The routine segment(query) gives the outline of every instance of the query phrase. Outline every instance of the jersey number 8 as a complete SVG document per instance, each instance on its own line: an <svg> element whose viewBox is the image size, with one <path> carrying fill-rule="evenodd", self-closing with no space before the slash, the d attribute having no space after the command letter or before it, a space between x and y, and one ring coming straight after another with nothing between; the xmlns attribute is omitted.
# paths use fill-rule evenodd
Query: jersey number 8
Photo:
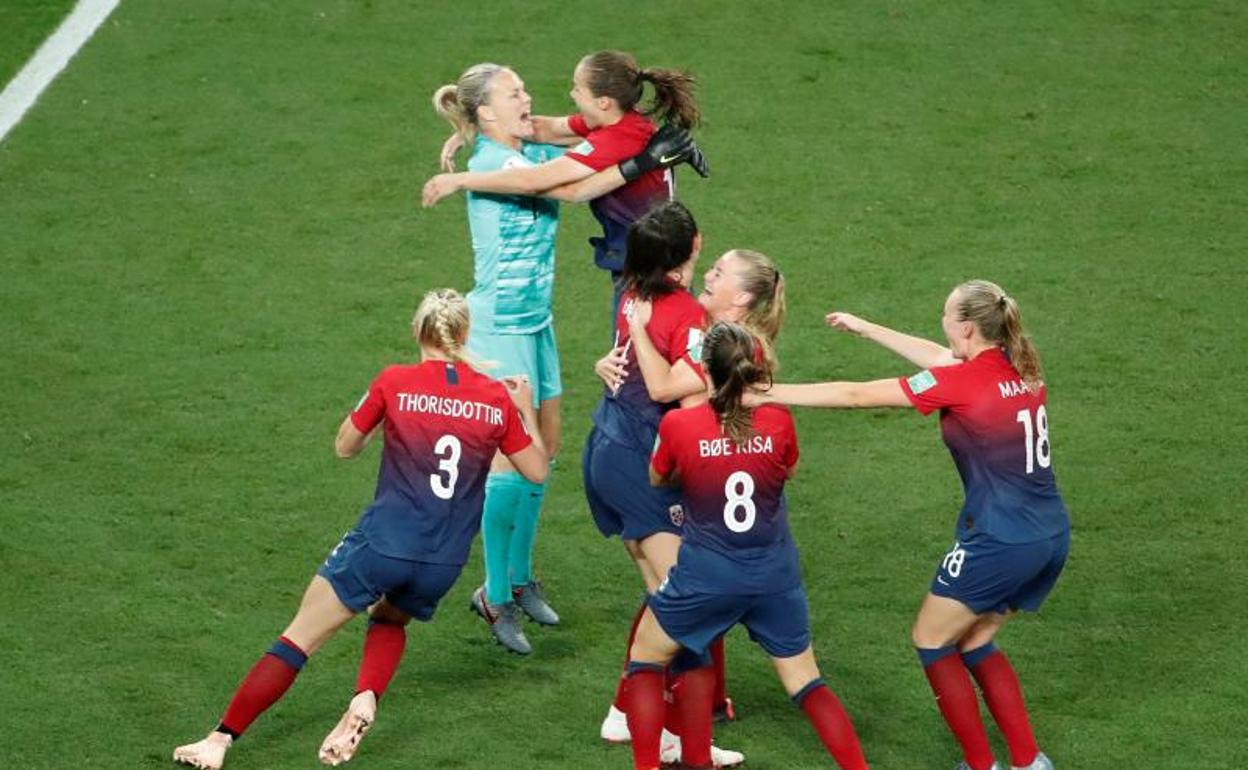
<svg viewBox="0 0 1248 770"><path fill-rule="evenodd" d="M729 476L725 484L726 503L723 512L725 524L730 531L737 533L743 533L751 529L756 520L756 506L752 498L755 488L755 483L750 474L744 471L736 471ZM740 517L737 512L744 509L744 516Z"/></svg>
<svg viewBox="0 0 1248 770"><path fill-rule="evenodd" d="M1051 448L1048 429L1047 413L1044 405L1040 405L1036 410L1034 430L1031 417L1030 410L1025 409L1018 412L1015 420L1023 423L1025 430L1026 460L1026 473L1031 474L1037 461L1041 468L1049 468L1051 464Z"/></svg>
<svg viewBox="0 0 1248 770"><path fill-rule="evenodd" d="M439 473L429 475L431 489L436 496L444 500L448 500L452 498L459 473L458 464L461 455L462 447L458 438L453 435L447 434L440 437L434 447L434 452L439 458L438 468Z"/></svg>

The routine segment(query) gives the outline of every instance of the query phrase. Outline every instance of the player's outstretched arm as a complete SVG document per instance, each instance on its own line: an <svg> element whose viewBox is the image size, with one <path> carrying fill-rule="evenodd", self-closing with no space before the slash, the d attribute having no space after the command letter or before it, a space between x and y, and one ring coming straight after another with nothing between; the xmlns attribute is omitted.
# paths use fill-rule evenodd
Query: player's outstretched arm
<svg viewBox="0 0 1248 770"><path fill-rule="evenodd" d="M653 136L646 148L638 155L595 173L587 178L542 192L541 196L567 202L586 202L607 194L632 181L650 170L670 167L683 163L691 165L697 173L704 177L709 176L709 168L703 154L686 130L670 126L666 126Z"/></svg>
<svg viewBox="0 0 1248 770"><path fill-rule="evenodd" d="M755 406L765 403L780 403L785 405L830 408L909 407L910 402L897 379L892 378L867 382L831 382L812 384L776 384L765 390L752 391L744 398L747 405Z"/></svg>
<svg viewBox="0 0 1248 770"><path fill-rule="evenodd" d="M828 314L825 318L828 325L834 328L856 334L883 346L921 368L952 365L960 362L953 355L949 348L932 341L902 333L881 325L867 321L849 313L835 311Z"/></svg>
<svg viewBox="0 0 1248 770"><path fill-rule="evenodd" d="M517 195L538 195L553 188L588 177L594 173L592 169L570 158L562 157L534 166L508 168L492 171L475 171L436 175L427 181L422 190L422 205L428 208L449 195L462 190Z"/></svg>

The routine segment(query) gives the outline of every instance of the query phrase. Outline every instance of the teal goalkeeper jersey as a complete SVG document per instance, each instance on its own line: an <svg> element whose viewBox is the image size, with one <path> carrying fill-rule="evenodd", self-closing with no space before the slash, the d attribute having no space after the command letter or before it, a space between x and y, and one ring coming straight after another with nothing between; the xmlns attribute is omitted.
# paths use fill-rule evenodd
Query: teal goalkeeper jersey
<svg viewBox="0 0 1248 770"><path fill-rule="evenodd" d="M467 196L469 221L474 257L474 287L468 297L474 330L495 334L530 334L545 328L552 322L552 293L555 268L555 248L559 211L559 202L537 197L470 192ZM468 163L469 171L486 171L536 165L559 156L564 148L525 142L518 151L479 135Z"/></svg>

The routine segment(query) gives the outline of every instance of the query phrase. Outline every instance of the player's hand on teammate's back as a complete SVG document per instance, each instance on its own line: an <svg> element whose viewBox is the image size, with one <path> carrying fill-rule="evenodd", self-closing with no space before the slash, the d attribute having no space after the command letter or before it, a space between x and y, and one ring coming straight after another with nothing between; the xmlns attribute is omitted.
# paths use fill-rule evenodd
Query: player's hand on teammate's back
<svg viewBox="0 0 1248 770"><path fill-rule="evenodd" d="M709 174L709 168L704 156L687 130L668 123L658 130L651 138L646 148L638 155L620 162L619 169L625 180L631 181L656 168L667 168L682 163L689 163L703 178Z"/></svg>
<svg viewBox="0 0 1248 770"><path fill-rule="evenodd" d="M617 392L625 379L627 375L626 365L627 357L623 347L619 346L614 348L595 363L594 372L613 393Z"/></svg>
<svg viewBox="0 0 1248 770"><path fill-rule="evenodd" d="M459 187L452 174L439 174L429 179L425 184L422 191L422 205L426 208L431 207L444 198L458 191Z"/></svg>
<svg viewBox="0 0 1248 770"><path fill-rule="evenodd" d="M826 315L825 320L828 325L836 329L862 335L868 322L852 314L838 311L834 311Z"/></svg>
<svg viewBox="0 0 1248 770"><path fill-rule="evenodd" d="M630 328L644 328L651 319L653 311L653 306L651 301L637 299L634 303L628 318L629 320Z"/></svg>
<svg viewBox="0 0 1248 770"><path fill-rule="evenodd" d="M455 171L454 159L456 154L464 145L463 137L456 131L444 143L440 152L440 168L445 172L450 173Z"/></svg>

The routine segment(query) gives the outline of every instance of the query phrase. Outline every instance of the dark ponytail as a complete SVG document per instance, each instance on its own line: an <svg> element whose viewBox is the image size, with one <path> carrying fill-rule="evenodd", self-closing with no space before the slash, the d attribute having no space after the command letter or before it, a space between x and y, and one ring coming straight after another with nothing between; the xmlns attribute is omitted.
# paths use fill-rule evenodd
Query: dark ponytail
<svg viewBox="0 0 1248 770"><path fill-rule="evenodd" d="M742 444L753 435L753 410L742 403L743 394L750 386L771 381L771 369L766 359L756 353L756 342L749 332L738 324L722 321L714 324L709 330L703 343L703 364L712 384L710 404L720 421L723 432L737 444Z"/></svg>
<svg viewBox="0 0 1248 770"><path fill-rule="evenodd" d="M662 123L673 123L685 129L692 129L700 123L700 112L695 99L696 80L687 73L680 70L657 68L640 70L640 79L651 83L654 89L654 102L645 114L650 117L657 117Z"/></svg>

